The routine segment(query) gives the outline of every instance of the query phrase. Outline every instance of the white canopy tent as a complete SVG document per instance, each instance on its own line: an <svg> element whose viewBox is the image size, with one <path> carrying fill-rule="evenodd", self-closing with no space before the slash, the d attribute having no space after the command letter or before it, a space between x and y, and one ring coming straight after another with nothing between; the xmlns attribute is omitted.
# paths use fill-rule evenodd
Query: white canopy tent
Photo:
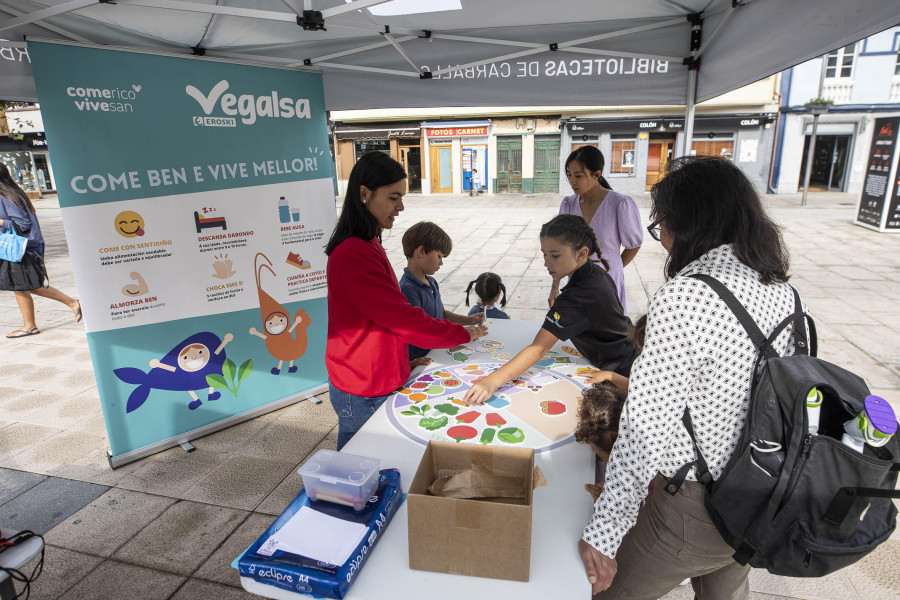
<svg viewBox="0 0 900 600"><path fill-rule="evenodd" d="M0 34L19 46L24 35L108 45L147 48L323 71L327 106L332 110L384 107L674 104L687 106L685 140L692 140L693 105L900 23L900 2L893 0L632 0L625 2L601 0L411 0L0 0ZM6 76L11 68L28 69L27 62L0 61L0 98L35 99L28 75Z"/></svg>

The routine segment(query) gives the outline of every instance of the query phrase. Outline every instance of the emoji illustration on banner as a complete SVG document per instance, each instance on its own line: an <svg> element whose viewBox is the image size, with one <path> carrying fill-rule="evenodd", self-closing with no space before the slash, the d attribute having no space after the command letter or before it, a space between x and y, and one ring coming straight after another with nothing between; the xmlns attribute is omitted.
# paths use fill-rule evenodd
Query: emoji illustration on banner
<svg viewBox="0 0 900 600"><path fill-rule="evenodd" d="M278 365L270 370L273 375L279 375L284 362L289 361L288 373L295 373L299 368L292 363L303 356L307 348L307 335L306 330L310 324L310 318L306 311L301 309L295 313L293 321L289 324L289 314L286 308L281 305L262 289L260 281L261 269L267 269L273 276L277 276L271 267L272 263L264 254L258 253L255 258L256 282L259 300L263 331L259 332L254 328L249 329L249 333L264 340L266 348L273 357L278 360ZM269 264L259 264L260 257Z"/></svg>
<svg viewBox="0 0 900 600"><path fill-rule="evenodd" d="M127 297L135 297L147 294L149 293L149 288L144 279L138 272L131 272L129 277L137 283L129 283L122 287L122 294Z"/></svg>
<svg viewBox="0 0 900 600"><path fill-rule="evenodd" d="M115 228L117 232L124 237L129 238L133 238L137 236L143 236L145 232L144 228L145 224L142 216L136 212L132 211L124 211L115 216Z"/></svg>
<svg viewBox="0 0 900 600"><path fill-rule="evenodd" d="M228 279L237 273L232 269L233 263L227 253L219 255L215 256L215 261L213 264L214 273L212 276L219 279Z"/></svg>
<svg viewBox="0 0 900 600"><path fill-rule="evenodd" d="M233 338L233 334L227 333L222 340L211 332L201 332L192 335L173 347L162 359L154 359L149 362L150 371L146 372L130 367L115 369L114 373L122 382L139 385L129 396L126 406L126 413L131 413L145 403L152 389L188 392L192 400L188 405L189 409L196 410L202 403L195 391L209 388L207 400L212 401L220 398L220 392L214 390L208 381L206 376L213 375L222 376L226 358L225 347Z"/></svg>

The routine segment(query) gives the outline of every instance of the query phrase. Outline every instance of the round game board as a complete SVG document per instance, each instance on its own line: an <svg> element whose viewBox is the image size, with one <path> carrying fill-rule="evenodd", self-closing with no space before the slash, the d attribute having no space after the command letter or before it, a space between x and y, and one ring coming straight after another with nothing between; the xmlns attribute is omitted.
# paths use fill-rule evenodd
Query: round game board
<svg viewBox="0 0 900 600"><path fill-rule="evenodd" d="M423 444L431 440L491 445L529 447L538 452L558 447L573 441L579 403L583 386L574 379L548 368L535 366L517 379L499 388L491 399L482 406L466 406L461 400L471 385L503 365L495 362L469 362L459 365L435 367L424 372L388 399L387 414L392 424L408 438Z"/></svg>

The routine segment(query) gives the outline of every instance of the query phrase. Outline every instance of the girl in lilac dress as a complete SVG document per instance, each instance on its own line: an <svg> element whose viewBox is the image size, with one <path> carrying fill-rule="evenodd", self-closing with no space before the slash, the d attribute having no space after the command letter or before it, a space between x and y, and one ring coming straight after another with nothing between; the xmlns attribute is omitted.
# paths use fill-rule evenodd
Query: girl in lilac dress
<svg viewBox="0 0 900 600"><path fill-rule="evenodd" d="M623 312L627 315L624 279L624 269L633 259L642 245L643 231L637 206L632 198L614 191L603 176L604 156L595 146L582 146L571 153L565 162L566 176L575 194L565 197L560 206L559 214L570 214L583 217L594 231L603 256L609 263L609 274L616 284ZM559 291L559 281L554 279L549 300L551 307Z"/></svg>

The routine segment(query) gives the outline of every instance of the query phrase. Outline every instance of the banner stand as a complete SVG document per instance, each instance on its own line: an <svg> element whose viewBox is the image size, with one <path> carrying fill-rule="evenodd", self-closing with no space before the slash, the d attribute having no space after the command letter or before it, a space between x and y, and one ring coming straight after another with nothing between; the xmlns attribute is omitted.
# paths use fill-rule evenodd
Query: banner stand
<svg viewBox="0 0 900 600"><path fill-rule="evenodd" d="M326 263L324 248L336 220L322 73L153 51L29 40L28 48L57 179L60 205L110 448L107 462L114 468L200 437L326 391L328 378L324 358L327 334Z"/></svg>
<svg viewBox="0 0 900 600"><path fill-rule="evenodd" d="M113 456L111 452L107 450L107 457L109 465L113 469L173 447L186 444L192 441L222 430L232 426L318 395L328 391L328 385L326 384L302 393L270 404L235 415L185 433L124 454Z"/></svg>
<svg viewBox="0 0 900 600"><path fill-rule="evenodd" d="M900 181L898 181L898 150L900 150L900 114L879 115L873 122L873 130L863 186L857 206L857 212L854 224L880 232L896 233L900 232Z"/></svg>

